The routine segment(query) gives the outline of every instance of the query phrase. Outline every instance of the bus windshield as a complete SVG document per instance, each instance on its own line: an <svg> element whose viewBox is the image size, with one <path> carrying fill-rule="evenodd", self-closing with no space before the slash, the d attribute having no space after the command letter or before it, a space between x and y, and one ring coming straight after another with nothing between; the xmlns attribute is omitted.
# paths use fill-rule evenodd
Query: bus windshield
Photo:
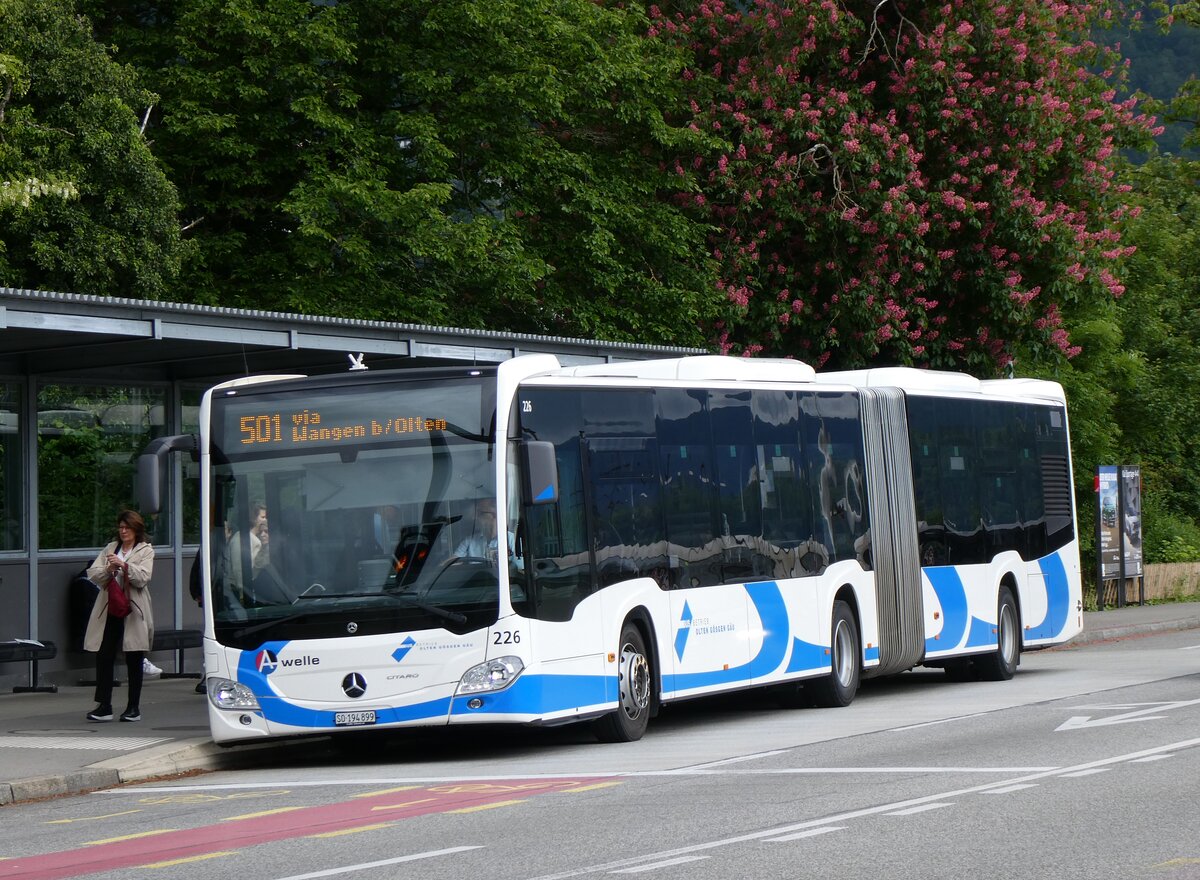
<svg viewBox="0 0 1200 880"><path fill-rule="evenodd" d="M223 644L250 650L266 641L336 637L439 628L461 633L494 623L498 613L493 429L483 381L423 384L401 382L294 392L251 388L229 398L212 395L210 508L214 524L210 536L211 599L217 640Z"/></svg>

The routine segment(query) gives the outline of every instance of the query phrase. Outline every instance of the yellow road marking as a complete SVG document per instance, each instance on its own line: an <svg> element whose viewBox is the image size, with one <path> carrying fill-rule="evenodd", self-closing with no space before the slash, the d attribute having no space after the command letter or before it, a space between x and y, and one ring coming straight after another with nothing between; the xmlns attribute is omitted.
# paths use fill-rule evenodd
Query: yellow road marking
<svg viewBox="0 0 1200 880"><path fill-rule="evenodd" d="M395 823L389 822L371 825L361 826L329 832L308 835L309 838L330 838L367 831L376 830L393 826Z"/></svg>
<svg viewBox="0 0 1200 880"><path fill-rule="evenodd" d="M459 814L476 812L496 808L522 803L526 801L522 799L520 800L512 800L504 801L447 811L450 813L459 813Z"/></svg>
<svg viewBox="0 0 1200 880"><path fill-rule="evenodd" d="M258 791L236 792L225 795L214 795L202 793L187 793L141 798L138 802L154 805L205 803L224 800L248 799L253 798L276 796L289 794L290 790L270 790L268 791Z"/></svg>
<svg viewBox="0 0 1200 880"><path fill-rule="evenodd" d="M86 842L84 845L100 845L128 840L171 833L176 833L176 829L161 829L93 841Z"/></svg>
<svg viewBox="0 0 1200 880"><path fill-rule="evenodd" d="M167 867L237 854L237 851L220 851L204 854L171 860L145 864L141 867L150 868L160 868Z"/></svg>
<svg viewBox="0 0 1200 880"><path fill-rule="evenodd" d="M220 821L234 821L284 813L302 809L304 807L295 806L272 809L225 818Z"/></svg>
<svg viewBox="0 0 1200 880"><path fill-rule="evenodd" d="M1178 858L1154 865L1155 868L1171 868L1189 865L1200 864L1200 858L1191 858L1185 857L1183 858Z"/></svg>
<svg viewBox="0 0 1200 880"><path fill-rule="evenodd" d="M352 798L366 798L421 788L421 786L415 785L404 786L369 792L353 795Z"/></svg>
<svg viewBox="0 0 1200 880"><path fill-rule="evenodd" d="M72 819L49 820L43 824L65 824L77 822L97 820L121 816L141 812L139 808L110 814Z"/></svg>
<svg viewBox="0 0 1200 880"><path fill-rule="evenodd" d="M448 793L516 792L521 791L552 790L574 783L557 780L543 781L535 781L513 784L479 783L461 783L436 786L432 786L428 789L433 792Z"/></svg>
<svg viewBox="0 0 1200 880"><path fill-rule="evenodd" d="M561 790L566 793L576 793L596 790L623 784L623 781L609 781L576 788L565 789Z"/></svg>
<svg viewBox="0 0 1200 880"><path fill-rule="evenodd" d="M372 811L379 811L400 809L418 804L430 802L436 800L433 798L425 798L396 804L384 805L372 807Z"/></svg>

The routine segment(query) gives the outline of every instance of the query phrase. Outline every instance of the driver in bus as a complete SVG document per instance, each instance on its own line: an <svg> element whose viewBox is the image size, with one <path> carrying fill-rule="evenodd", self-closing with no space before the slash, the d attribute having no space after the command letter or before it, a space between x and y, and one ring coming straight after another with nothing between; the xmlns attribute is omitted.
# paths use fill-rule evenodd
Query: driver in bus
<svg viewBox="0 0 1200 880"><path fill-rule="evenodd" d="M498 534L497 514L495 500L484 498L476 501L474 525L472 533L458 544L454 552L454 557L463 558L486 559L493 562L497 560ZM523 559L514 555L515 539L513 532L507 531L509 560L518 570L523 570Z"/></svg>

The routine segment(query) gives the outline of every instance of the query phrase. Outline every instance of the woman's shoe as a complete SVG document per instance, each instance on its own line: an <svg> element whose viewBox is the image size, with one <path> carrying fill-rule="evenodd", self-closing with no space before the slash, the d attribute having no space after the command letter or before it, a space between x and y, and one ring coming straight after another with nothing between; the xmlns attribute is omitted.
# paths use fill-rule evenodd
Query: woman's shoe
<svg viewBox="0 0 1200 880"><path fill-rule="evenodd" d="M128 708L120 717L120 721L125 722L137 722L142 720L142 717L138 708L134 707L132 708Z"/></svg>
<svg viewBox="0 0 1200 880"><path fill-rule="evenodd" d="M105 722L113 720L113 711L111 705L99 705L86 715L86 720L94 722Z"/></svg>

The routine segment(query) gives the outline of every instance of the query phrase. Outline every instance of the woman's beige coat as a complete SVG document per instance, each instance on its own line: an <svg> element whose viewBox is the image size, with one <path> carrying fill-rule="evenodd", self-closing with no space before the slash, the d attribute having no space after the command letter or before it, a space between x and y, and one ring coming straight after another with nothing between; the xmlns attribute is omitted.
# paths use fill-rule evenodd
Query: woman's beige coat
<svg viewBox="0 0 1200 880"><path fill-rule="evenodd" d="M124 636L122 646L123 651L149 651L153 640L154 625L149 586L153 568L154 550L148 542L141 542L134 547L125 561L128 567L128 590L131 603L131 612L125 619ZM116 552L118 544L114 541L108 544L99 554L87 571L87 577L101 588L95 601L85 634L84 649L93 652L100 650L108 612L108 583L111 577L106 564L108 554Z"/></svg>

